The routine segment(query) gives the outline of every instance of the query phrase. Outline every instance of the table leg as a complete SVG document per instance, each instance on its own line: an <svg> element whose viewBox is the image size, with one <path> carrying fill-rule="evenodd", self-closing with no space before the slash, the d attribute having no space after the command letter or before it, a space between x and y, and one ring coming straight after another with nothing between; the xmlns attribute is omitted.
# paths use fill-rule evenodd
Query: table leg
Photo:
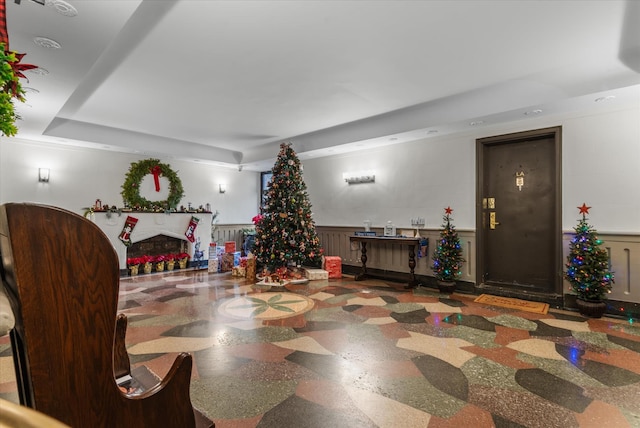
<svg viewBox="0 0 640 428"><path fill-rule="evenodd" d="M363 280L366 278L367 274L366 268L367 256L366 242L361 242L361 260L362 264L361 273L355 276L354 280L359 281Z"/></svg>
<svg viewBox="0 0 640 428"><path fill-rule="evenodd" d="M410 271L410 280L406 287L407 288L415 288L419 286L419 284L415 277L414 270L416 265L415 256L415 245L408 245L409 249L409 260L408 264Z"/></svg>

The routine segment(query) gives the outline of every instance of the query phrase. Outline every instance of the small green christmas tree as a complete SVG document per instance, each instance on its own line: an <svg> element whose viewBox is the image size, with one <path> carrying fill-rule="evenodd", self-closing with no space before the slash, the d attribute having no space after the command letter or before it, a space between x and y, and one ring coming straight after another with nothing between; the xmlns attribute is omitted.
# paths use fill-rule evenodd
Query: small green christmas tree
<svg viewBox="0 0 640 428"><path fill-rule="evenodd" d="M300 162L290 144L282 143L280 147L280 152L272 170L273 176L266 191L261 213L253 219L256 225L255 245L253 251L259 265L266 267L272 272L279 268L291 265L301 266L306 265L315 267L320 265L322 252L313 219L305 183L301 175Z"/></svg>
<svg viewBox="0 0 640 428"><path fill-rule="evenodd" d="M451 223L452 218L450 216L453 210L449 207L447 207L443 218L444 222L440 234L440 238L434 252L432 269L437 280L445 281L455 281L461 274L461 267L464 260L462 256L462 250L458 236L454 226Z"/></svg>
<svg viewBox="0 0 640 428"><path fill-rule="evenodd" d="M614 275L609 269L609 259L607 251L600 247L602 241L597 237L595 229L587 223L586 215L590 208L584 204L579 209L582 216L575 228L575 235L571 241L567 258L565 277L571 285L572 290L577 294L578 298L585 300L598 301L604 300L610 291L614 282Z"/></svg>

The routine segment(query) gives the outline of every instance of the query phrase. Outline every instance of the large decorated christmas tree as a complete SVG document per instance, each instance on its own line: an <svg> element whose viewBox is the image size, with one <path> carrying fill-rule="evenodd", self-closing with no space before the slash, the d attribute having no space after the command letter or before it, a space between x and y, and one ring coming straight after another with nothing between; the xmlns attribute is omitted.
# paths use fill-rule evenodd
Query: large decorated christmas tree
<svg viewBox="0 0 640 428"><path fill-rule="evenodd" d="M575 235L571 241L567 258L565 277L571 285L572 290L577 294L578 298L591 301L602 301L610 291L614 282L614 276L609 267L609 257L607 251L600 247L602 241L597 237L596 230L587 223L586 215L590 208L584 204L579 209L582 216L575 228Z"/></svg>
<svg viewBox="0 0 640 428"><path fill-rule="evenodd" d="M461 267L464 260L462 256L462 250L457 232L451 221L452 220L450 216L453 210L449 207L447 207L443 218L444 222L440 233L440 237L434 252L432 269L436 278L441 281L455 281L461 274Z"/></svg>
<svg viewBox="0 0 640 428"><path fill-rule="evenodd" d="M256 230L254 252L259 265L273 272L280 268L291 266L319 266L321 259L322 252L315 228L305 182L301 174L301 167L300 162L290 144L282 143L280 147L280 152L272 170L273 175L266 192L260 215L255 217Z"/></svg>

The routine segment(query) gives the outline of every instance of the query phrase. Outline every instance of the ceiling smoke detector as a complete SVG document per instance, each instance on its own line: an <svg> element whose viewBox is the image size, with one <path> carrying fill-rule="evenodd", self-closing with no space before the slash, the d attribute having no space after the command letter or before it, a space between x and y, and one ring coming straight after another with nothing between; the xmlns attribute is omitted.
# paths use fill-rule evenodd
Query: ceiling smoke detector
<svg viewBox="0 0 640 428"><path fill-rule="evenodd" d="M44 37L35 37L33 40L35 44L41 47L49 49L60 49L61 45L57 42L54 40Z"/></svg>
<svg viewBox="0 0 640 428"><path fill-rule="evenodd" d="M78 13L76 8L70 4L62 0L46 0L46 6L53 7L55 11L65 16L70 17L75 17Z"/></svg>

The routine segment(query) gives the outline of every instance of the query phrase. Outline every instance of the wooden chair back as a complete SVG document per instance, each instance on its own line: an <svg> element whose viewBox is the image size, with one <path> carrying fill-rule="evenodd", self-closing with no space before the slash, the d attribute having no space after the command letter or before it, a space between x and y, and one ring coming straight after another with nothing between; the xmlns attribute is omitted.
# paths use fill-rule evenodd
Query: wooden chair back
<svg viewBox="0 0 640 428"><path fill-rule="evenodd" d="M0 206L0 245L2 281L16 319L11 339L21 404L33 408L73 427L192 427L197 424L189 393L192 364L191 356L184 353L178 356L166 377L155 386L139 395L134 396L122 393L115 381L114 363L120 375L130 367L124 344L125 318L118 321L121 337L116 337L116 323L119 283L119 262L115 251L107 237L94 223L77 214L58 208L34 204L8 203Z"/></svg>

